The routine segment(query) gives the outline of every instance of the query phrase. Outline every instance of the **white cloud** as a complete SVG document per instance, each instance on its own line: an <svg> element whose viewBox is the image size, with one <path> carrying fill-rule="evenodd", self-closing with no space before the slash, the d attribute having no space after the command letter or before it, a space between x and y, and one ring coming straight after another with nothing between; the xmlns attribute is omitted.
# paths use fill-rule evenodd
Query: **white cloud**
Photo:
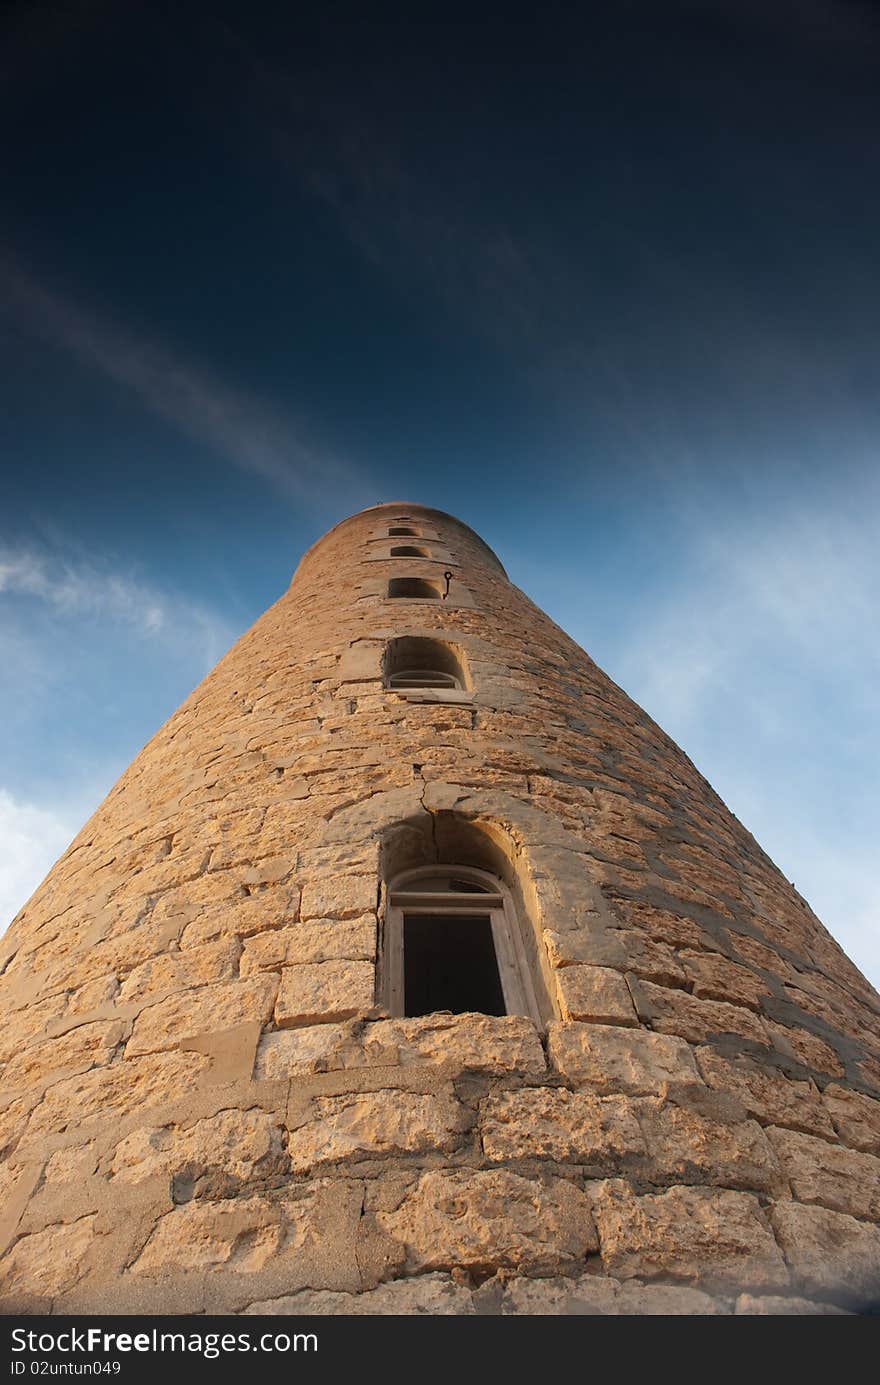
<svg viewBox="0 0 880 1385"><path fill-rule="evenodd" d="M313 440L306 425L242 390L231 388L198 367L163 348L83 310L70 299L49 291L7 256L0 258L0 288L21 325L29 332L67 350L82 363L133 392L143 405L201 443L205 443L239 468L261 476L294 501L325 503L329 488L343 488L352 498L352 505L369 503L375 489L360 469Z"/></svg>
<svg viewBox="0 0 880 1385"><path fill-rule="evenodd" d="M83 819L73 813L63 812L18 799L6 790L0 787L0 932L6 927L37 887L80 828Z"/></svg>
<svg viewBox="0 0 880 1385"><path fill-rule="evenodd" d="M56 617L120 624L132 629L138 636L191 650L209 668L233 640L234 632L220 615L175 593L164 592L134 574L117 571L94 560L28 547L0 547L0 595L37 599Z"/></svg>
<svg viewBox="0 0 880 1385"><path fill-rule="evenodd" d="M874 983L880 981L880 905L875 886L876 832L875 786L880 762L880 632L875 618L880 601L876 504L869 484L861 492L828 505L804 500L773 516L761 510L731 514L723 531L705 514L694 514L676 541L687 554L674 585L642 593L628 628L605 633L603 649L592 651L611 674L681 745Z"/></svg>

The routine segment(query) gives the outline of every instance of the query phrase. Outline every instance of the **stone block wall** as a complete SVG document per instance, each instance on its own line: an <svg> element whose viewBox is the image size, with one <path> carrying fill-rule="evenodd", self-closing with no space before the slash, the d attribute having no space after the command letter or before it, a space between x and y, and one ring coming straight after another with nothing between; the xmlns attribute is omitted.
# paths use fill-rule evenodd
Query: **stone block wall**
<svg viewBox="0 0 880 1385"><path fill-rule="evenodd" d="M459 520L418 507L389 504L342 522L303 558L289 590L240 640L138 756L0 942L0 1278L4 1311L530 1314L795 1314L863 1311L880 1299L880 999L679 748L507 579L494 554ZM376 979L389 870L434 859L453 861L456 841L485 842L487 867L506 879L529 939L545 1017L438 1014L398 1019L382 1011ZM385 646L401 634L449 640L466 660L469 689L393 693L382 683ZM447 600L386 599L389 577L418 576L443 585L452 572ZM391 557L389 527L413 527L430 557Z"/></svg>

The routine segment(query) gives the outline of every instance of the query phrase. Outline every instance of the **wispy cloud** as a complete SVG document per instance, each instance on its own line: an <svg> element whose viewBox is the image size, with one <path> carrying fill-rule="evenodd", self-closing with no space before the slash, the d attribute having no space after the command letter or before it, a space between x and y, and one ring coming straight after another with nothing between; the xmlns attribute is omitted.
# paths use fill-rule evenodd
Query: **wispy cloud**
<svg viewBox="0 0 880 1385"><path fill-rule="evenodd" d="M607 669L689 754L876 985L880 977L878 897L874 883L876 850L876 779L880 758L880 639L875 615L880 603L880 515L875 484L865 479L860 492L831 502L815 493L791 502L783 512L768 505L731 511L722 530L717 516L695 511L670 543L688 555L674 582L642 592L628 624L605 632L598 656Z"/></svg>
<svg viewBox="0 0 880 1385"><path fill-rule="evenodd" d="M654 714L684 721L703 718L735 688L741 696L749 688L749 702L757 712L776 679L797 679L802 691L832 684L842 702L866 699L880 706L880 647L875 616L880 598L878 499L870 480L864 482L861 515L840 504L826 508L815 494L808 503L762 514L759 507L730 515L722 531L716 515L693 513L679 541L689 555L686 573L673 585L655 590L639 608L639 632L628 646L618 651L622 676L637 683Z"/></svg>
<svg viewBox="0 0 880 1385"><path fill-rule="evenodd" d="M26 547L13 548L0 545L0 596L35 599L56 618L122 625L144 639L194 648L209 668L234 638L234 630L221 615L172 591L163 591L142 577L85 559Z"/></svg>
<svg viewBox="0 0 880 1385"><path fill-rule="evenodd" d="M139 339L129 331L81 307L72 298L49 290L8 255L0 255L0 294L22 328L69 352L78 361L132 392L145 407L241 469L264 478L288 498L299 503L325 502L329 490L342 487L353 497L353 506L372 501L374 488L361 468L316 442L311 427L246 392L227 385L204 370L155 343Z"/></svg>
<svg viewBox="0 0 880 1385"><path fill-rule="evenodd" d="M54 862L73 838L81 825L81 819L74 813L60 812L16 797L5 789L0 788L0 933L4 930L44 877Z"/></svg>

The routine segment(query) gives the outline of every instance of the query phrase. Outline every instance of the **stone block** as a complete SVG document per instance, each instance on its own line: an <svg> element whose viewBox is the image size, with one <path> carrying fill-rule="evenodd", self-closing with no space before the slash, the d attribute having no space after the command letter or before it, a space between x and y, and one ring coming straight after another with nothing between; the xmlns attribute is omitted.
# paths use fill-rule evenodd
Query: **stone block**
<svg viewBox="0 0 880 1385"><path fill-rule="evenodd" d="M264 975L242 981L206 986L197 990L178 993L142 1010L135 1022L131 1038L126 1047L126 1058L178 1047L183 1039L230 1028L253 1020L264 1024L271 1014L278 985L277 977Z"/></svg>
<svg viewBox="0 0 880 1385"><path fill-rule="evenodd" d="M382 664L383 644L375 640L356 640L344 651L340 659L338 674L341 683L358 683L381 679L382 675Z"/></svg>
<svg viewBox="0 0 880 1385"><path fill-rule="evenodd" d="M125 1029L119 1021L106 1023L96 1022L79 1026L57 1037L26 1048L11 1057L5 1068L3 1076L5 1091L12 1092L41 1086L54 1076L80 1071L109 1062L122 1038Z"/></svg>
<svg viewBox="0 0 880 1385"><path fill-rule="evenodd" d="M312 919L329 918L341 919L361 916L375 911L377 903L377 882L374 874L366 875L338 875L309 881L303 885L300 909L301 918L305 921Z"/></svg>
<svg viewBox="0 0 880 1385"><path fill-rule="evenodd" d="M429 1274L410 1279L394 1280L367 1291L356 1294L323 1290L304 1290L296 1294L252 1304L244 1311L244 1315L288 1316L361 1315L469 1315L474 1313L471 1291L444 1274Z"/></svg>
<svg viewBox="0 0 880 1385"><path fill-rule="evenodd" d="M760 1012L764 1001L770 993L766 983L757 973L714 952L680 952L679 957L688 979L692 982L692 993L699 998L723 1002L741 1006Z"/></svg>
<svg viewBox="0 0 880 1385"><path fill-rule="evenodd" d="M772 1295L760 1296L749 1294L742 1294L737 1297L734 1310L736 1315L778 1315L782 1316L795 1315L848 1315L848 1310L829 1304L794 1296L785 1297Z"/></svg>
<svg viewBox="0 0 880 1385"><path fill-rule="evenodd" d="M769 1046L768 1034L761 1019L743 1007L722 1002L700 999L684 991L657 986L650 982L639 980L633 988L640 1020L651 1023L655 1031L678 1035L692 1043L702 1043L713 1038L731 1035L765 1047Z"/></svg>
<svg viewBox="0 0 880 1385"><path fill-rule="evenodd" d="M723 1303L698 1290L681 1286L621 1282L617 1292L615 1310L618 1315L659 1316L700 1316L725 1314L729 1311Z"/></svg>
<svg viewBox="0 0 880 1385"><path fill-rule="evenodd" d="M822 1094L822 1101L844 1143L863 1152L880 1155L880 1102L867 1095L832 1083L826 1086Z"/></svg>
<svg viewBox="0 0 880 1385"><path fill-rule="evenodd" d="M374 962L376 953L376 920L369 915L361 919L343 921L319 920L259 934L245 940L241 961L241 976L247 976L262 970L278 969L285 964L307 964L339 960L363 960Z"/></svg>
<svg viewBox="0 0 880 1385"><path fill-rule="evenodd" d="M668 1279L689 1282L711 1292L750 1289L761 1291L787 1287L789 1277L780 1251L769 1230L756 1197L748 1193L691 1187L674 1187L661 1194L637 1196L623 1180L613 1180L594 1186L592 1201L601 1244L602 1261L607 1273L617 1278Z"/></svg>
<svg viewBox="0 0 880 1385"><path fill-rule="evenodd" d="M619 1026L636 1026L637 1020L631 996L623 975L609 968L583 965L571 965L556 971L555 978L563 1017L567 1019L609 1024Z"/></svg>
<svg viewBox="0 0 880 1385"><path fill-rule="evenodd" d="M880 1300L880 1227L869 1225L845 1214L791 1201L779 1201L770 1214L771 1222L790 1269L793 1287L803 1294L854 1308L876 1307Z"/></svg>
<svg viewBox="0 0 880 1385"><path fill-rule="evenodd" d="M194 1090L210 1066L210 1059L198 1053L161 1052L134 1059L117 1059L105 1067L97 1068L53 1084L48 1090L31 1118L27 1135L36 1137L46 1132L60 1133L72 1126L77 1127L93 1120L119 1119L129 1112L143 1112L172 1100L178 1092Z"/></svg>
<svg viewBox="0 0 880 1385"><path fill-rule="evenodd" d="M692 1049L683 1039L636 1028L620 1028L608 1025L592 1026L580 1023L553 1022L548 1028L548 1052L552 1066L571 1082L589 1086L604 1094L617 1093L661 1095L670 1083L697 1082L699 1078Z"/></svg>
<svg viewBox="0 0 880 1385"><path fill-rule="evenodd" d="M526 1088L515 1092L501 1092L486 1099L480 1112L480 1131L484 1153L492 1161L545 1158L567 1163L598 1165L602 1171L616 1170L627 1157L645 1154L645 1143L630 1101L622 1096L599 1097L585 1092L572 1093L565 1089Z"/></svg>
<svg viewBox="0 0 880 1385"><path fill-rule="evenodd" d="M461 1267L477 1271L506 1267L540 1272L578 1263L598 1245L587 1198L575 1185L561 1179L531 1180L505 1170L424 1173L396 1210L376 1213L379 1226L402 1247L407 1269L413 1272Z"/></svg>
<svg viewBox="0 0 880 1385"><path fill-rule="evenodd" d="M51 1299L72 1289L88 1272L87 1254L99 1238L96 1215L87 1215L68 1223L52 1225L42 1230L21 1236L0 1261L0 1280L2 1297L12 1299L16 1294L39 1295Z"/></svg>
<svg viewBox="0 0 880 1385"><path fill-rule="evenodd" d="M402 1066L441 1064L451 1070L480 1072L495 1075L515 1072L530 1076L543 1074L546 1070L546 1062L539 1035L533 1022L525 1017L511 1015L498 1017L472 1013L455 1014L440 1013L432 1015L381 1021L365 1027L359 1039L364 1062L398 1063Z"/></svg>
<svg viewBox="0 0 880 1385"><path fill-rule="evenodd" d="M695 1183L768 1192L788 1191L776 1155L760 1126L752 1120L733 1122L709 1118L700 1112L654 1098L638 1101L638 1115L647 1146L651 1180L681 1184Z"/></svg>
<svg viewBox="0 0 880 1385"><path fill-rule="evenodd" d="M303 1122L288 1131L287 1145L293 1170L298 1173L335 1162L452 1151L460 1143L461 1133L469 1123L464 1109L449 1095L430 1095L385 1089L377 1091L314 1098Z"/></svg>
<svg viewBox="0 0 880 1385"><path fill-rule="evenodd" d="M354 1251L356 1225L361 1205L360 1189L337 1179L331 1187L322 1182L310 1185L300 1197L262 1194L215 1201L198 1199L181 1205L160 1217L142 1250L127 1272L132 1276L164 1279L169 1276L202 1275L215 1269L237 1276L270 1274L298 1289L323 1278L324 1282L316 1286L349 1289L359 1281Z"/></svg>
<svg viewBox="0 0 880 1385"><path fill-rule="evenodd" d="M708 1085L717 1091L730 1093L740 1100L748 1113L765 1125L770 1124L803 1131L832 1139L835 1133L829 1115L816 1087L809 1082L790 1079L777 1069L761 1066L746 1059L734 1061L724 1058L708 1046L697 1050L698 1064Z"/></svg>
<svg viewBox="0 0 880 1385"><path fill-rule="evenodd" d="M500 1305L502 1315L563 1316L585 1315L590 1316L617 1315L617 1282L600 1275L576 1278L512 1278L504 1285Z"/></svg>
<svg viewBox="0 0 880 1385"><path fill-rule="evenodd" d="M229 939L172 952L167 952L140 964L133 969L120 987L117 1003L126 1004L145 1002L161 994L217 983L235 978L238 973L238 943Z"/></svg>
<svg viewBox="0 0 880 1385"><path fill-rule="evenodd" d="M295 1076L303 1076L334 1069L342 1065L338 1060L349 1033L348 1027L340 1023L327 1023L272 1032L263 1035L259 1043L254 1074L256 1080L286 1079Z"/></svg>
<svg viewBox="0 0 880 1385"><path fill-rule="evenodd" d="M224 1181L241 1181L286 1172L289 1164L284 1149L280 1119L265 1111L257 1109L243 1110L229 1109L197 1121L184 1129L173 1125L140 1128L127 1136L117 1145L109 1162L109 1176L124 1183L138 1183L158 1175L172 1178L183 1175L191 1184L211 1174L220 1175Z"/></svg>
<svg viewBox="0 0 880 1385"><path fill-rule="evenodd" d="M836 1051L822 1039L807 1030L768 1023L767 1029L774 1046L783 1056L788 1057L820 1073L836 1076L843 1076L844 1068Z"/></svg>
<svg viewBox="0 0 880 1385"><path fill-rule="evenodd" d="M193 948L203 942L231 936L246 937L277 929L295 922L299 905L299 890L286 886L264 890L251 897L244 896L202 909L186 926L180 936L181 949Z"/></svg>
<svg viewBox="0 0 880 1385"><path fill-rule="evenodd" d="M338 1021L360 1013L368 1013L374 1009L375 972L373 964L368 962L329 961L318 963L283 967L281 983L275 1010L275 1020L280 1028Z"/></svg>
<svg viewBox="0 0 880 1385"><path fill-rule="evenodd" d="M856 1152L800 1132L771 1128L768 1133L791 1185L792 1194L798 1201L819 1204L830 1209L871 1220L880 1220L880 1159L870 1154Z"/></svg>

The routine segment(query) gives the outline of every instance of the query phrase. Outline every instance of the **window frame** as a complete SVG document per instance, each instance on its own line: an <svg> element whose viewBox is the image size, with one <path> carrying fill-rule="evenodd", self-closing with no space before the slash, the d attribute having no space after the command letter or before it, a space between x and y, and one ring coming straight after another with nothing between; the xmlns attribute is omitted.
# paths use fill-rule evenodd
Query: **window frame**
<svg viewBox="0 0 880 1385"><path fill-rule="evenodd" d="M432 863L399 873L388 883L385 914L380 993L385 1007L391 1017L406 1018L405 997L404 915L458 914L488 916L492 935L506 1014L523 1016L532 1020L539 1029L543 1027L517 913L507 887L493 874L473 867ZM417 888L419 879L448 872L452 876L481 885L482 892L421 891Z"/></svg>
<svg viewBox="0 0 880 1385"><path fill-rule="evenodd" d="M425 669L413 668L397 670L388 675L386 686L389 691L416 691L426 689L442 689L464 691L461 679L453 674L434 669ZM396 680L409 679L409 683L402 685Z"/></svg>

